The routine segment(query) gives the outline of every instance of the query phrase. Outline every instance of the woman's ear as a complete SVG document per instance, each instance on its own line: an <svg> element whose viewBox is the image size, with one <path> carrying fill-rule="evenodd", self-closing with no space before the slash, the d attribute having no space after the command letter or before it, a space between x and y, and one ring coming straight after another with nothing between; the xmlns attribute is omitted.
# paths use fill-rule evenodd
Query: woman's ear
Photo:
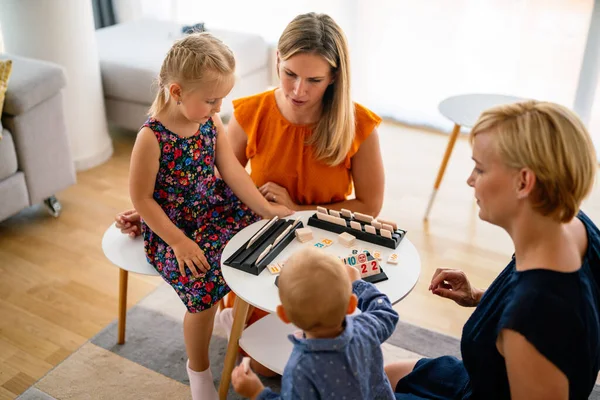
<svg viewBox="0 0 600 400"><path fill-rule="evenodd" d="M330 80L329 85L331 85L335 82L338 77L338 71L336 71L332 73Z"/></svg>
<svg viewBox="0 0 600 400"><path fill-rule="evenodd" d="M522 199L527 198L533 190L535 186L536 180L535 173L531 169L527 168L523 168L518 172L516 186L517 198Z"/></svg>
<svg viewBox="0 0 600 400"><path fill-rule="evenodd" d="M284 323L289 324L290 322L289 318L288 318L282 305L278 305L276 309L276 312L278 316Z"/></svg>
<svg viewBox="0 0 600 400"><path fill-rule="evenodd" d="M349 304L348 305L347 314L353 314L357 307L358 300L356 295L353 293L350 298Z"/></svg>

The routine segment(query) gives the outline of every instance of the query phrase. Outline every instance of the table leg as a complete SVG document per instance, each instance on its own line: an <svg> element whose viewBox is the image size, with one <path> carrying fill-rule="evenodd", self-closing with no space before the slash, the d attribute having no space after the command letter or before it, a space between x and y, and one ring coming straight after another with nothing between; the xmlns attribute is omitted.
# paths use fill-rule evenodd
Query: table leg
<svg viewBox="0 0 600 400"><path fill-rule="evenodd" d="M234 307L234 317L233 324L224 361L224 367L221 376L219 391L219 396L220 400L226 400L231 380L231 374L235 366L239 348L239 341L245 324L246 318L248 312L249 304L243 300L238 296L236 296Z"/></svg>
<svg viewBox="0 0 600 400"><path fill-rule="evenodd" d="M450 136L444 156L438 172L433 191L430 197L429 201L424 217L425 220L427 220L435 198L445 172L446 167L454 147L455 143L460 131L461 125L455 124L452 132Z"/></svg>
<svg viewBox="0 0 600 400"><path fill-rule="evenodd" d="M127 300L128 273L128 271L120 268L119 289L119 300L118 323L118 339L117 344L122 345L125 341L125 328L126 322Z"/></svg>

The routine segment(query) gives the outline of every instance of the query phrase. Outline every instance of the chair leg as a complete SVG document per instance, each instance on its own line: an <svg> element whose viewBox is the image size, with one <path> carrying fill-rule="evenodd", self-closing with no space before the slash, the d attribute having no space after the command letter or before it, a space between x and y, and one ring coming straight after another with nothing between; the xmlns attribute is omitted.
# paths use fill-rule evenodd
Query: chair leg
<svg viewBox="0 0 600 400"><path fill-rule="evenodd" d="M127 297L128 275L128 271L120 268L119 289L119 299L118 322L118 339L117 344L121 345L125 343L126 310L127 312Z"/></svg>
<svg viewBox="0 0 600 400"><path fill-rule="evenodd" d="M225 357L223 370L221 375L221 379L219 389L219 396L220 400L226 400L231 380L231 374L235 366L239 348L239 342L245 323L248 311L249 304L237 296L234 305L234 319L232 328Z"/></svg>
<svg viewBox="0 0 600 400"><path fill-rule="evenodd" d="M424 220L427 220L433 204L436 195L441 183L443 177L445 172L446 167L454 147L455 143L460 131L461 125L455 124L452 132L450 136L444 156L438 172L433 191L431 194L427 208L424 216Z"/></svg>

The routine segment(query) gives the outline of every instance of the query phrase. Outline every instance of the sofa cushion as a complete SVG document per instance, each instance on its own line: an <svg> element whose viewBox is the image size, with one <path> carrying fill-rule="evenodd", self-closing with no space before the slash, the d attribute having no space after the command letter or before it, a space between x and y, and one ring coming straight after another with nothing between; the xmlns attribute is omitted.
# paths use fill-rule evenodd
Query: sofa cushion
<svg viewBox="0 0 600 400"><path fill-rule="evenodd" d="M0 60L5 59L11 59L13 63L12 67L12 71L5 100L4 113L12 115L20 115L45 100L53 96L66 85L66 79L64 71L61 67L55 64L39 60L34 60L4 53L6 54L0 54Z"/></svg>
<svg viewBox="0 0 600 400"><path fill-rule="evenodd" d="M0 142L0 181L1 181L12 175L16 172L18 167L17 162L17 158L15 149L13 139L9 132L5 130L1 133L3 133L3 138Z"/></svg>
<svg viewBox="0 0 600 400"><path fill-rule="evenodd" d="M34 60L9 54L0 54L0 60L7 59L11 59L13 63L12 71L4 105L4 113L12 115L19 115L32 108L49 98L53 96L67 84L64 70L59 65L39 60Z"/></svg>
<svg viewBox="0 0 600 400"><path fill-rule="evenodd" d="M181 24L146 19L110 26L96 31L104 94L108 97L150 105L154 99L156 91L155 81L164 58L174 41L184 36ZM240 79L256 71L267 67L268 61L268 47L266 42L258 35L219 30L208 30L231 48L236 58L236 73Z"/></svg>

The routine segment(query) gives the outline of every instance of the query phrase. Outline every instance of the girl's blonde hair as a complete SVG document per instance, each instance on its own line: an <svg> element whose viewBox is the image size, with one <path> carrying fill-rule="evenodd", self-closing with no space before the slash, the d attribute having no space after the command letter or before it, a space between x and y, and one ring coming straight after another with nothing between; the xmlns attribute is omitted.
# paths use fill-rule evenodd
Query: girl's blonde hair
<svg viewBox="0 0 600 400"><path fill-rule="evenodd" d="M220 40L209 33L200 32L190 34L175 42L167 54L162 64L158 79L159 90L149 111L149 116L155 116L166 107L169 97L169 84L177 83L186 88L209 82L234 73L235 69L235 60L232 51Z"/></svg>
<svg viewBox="0 0 600 400"><path fill-rule="evenodd" d="M577 214L581 202L589 193L593 187L597 165L597 159L592 140L586 128L576 115L564 106L548 102L526 101L520 103L498 106L483 112L470 134L471 144L477 134L484 132L493 132L495 144L502 159L508 167L518 169L527 168L533 171L536 177L536 183L531 195L533 208L543 215L549 215L559 222L568 222Z"/></svg>
<svg viewBox="0 0 600 400"><path fill-rule="evenodd" d="M326 89L323 99L323 110L319 121L316 125L308 143L314 147L316 157L330 165L338 165L344 161L349 151L355 135L355 109L351 98L349 52L346 38L342 30L330 16L324 14L308 13L297 16L291 21L285 29L280 38L278 44L279 55L282 60L286 60L299 53L310 53L320 55L329 63L334 80Z"/></svg>

